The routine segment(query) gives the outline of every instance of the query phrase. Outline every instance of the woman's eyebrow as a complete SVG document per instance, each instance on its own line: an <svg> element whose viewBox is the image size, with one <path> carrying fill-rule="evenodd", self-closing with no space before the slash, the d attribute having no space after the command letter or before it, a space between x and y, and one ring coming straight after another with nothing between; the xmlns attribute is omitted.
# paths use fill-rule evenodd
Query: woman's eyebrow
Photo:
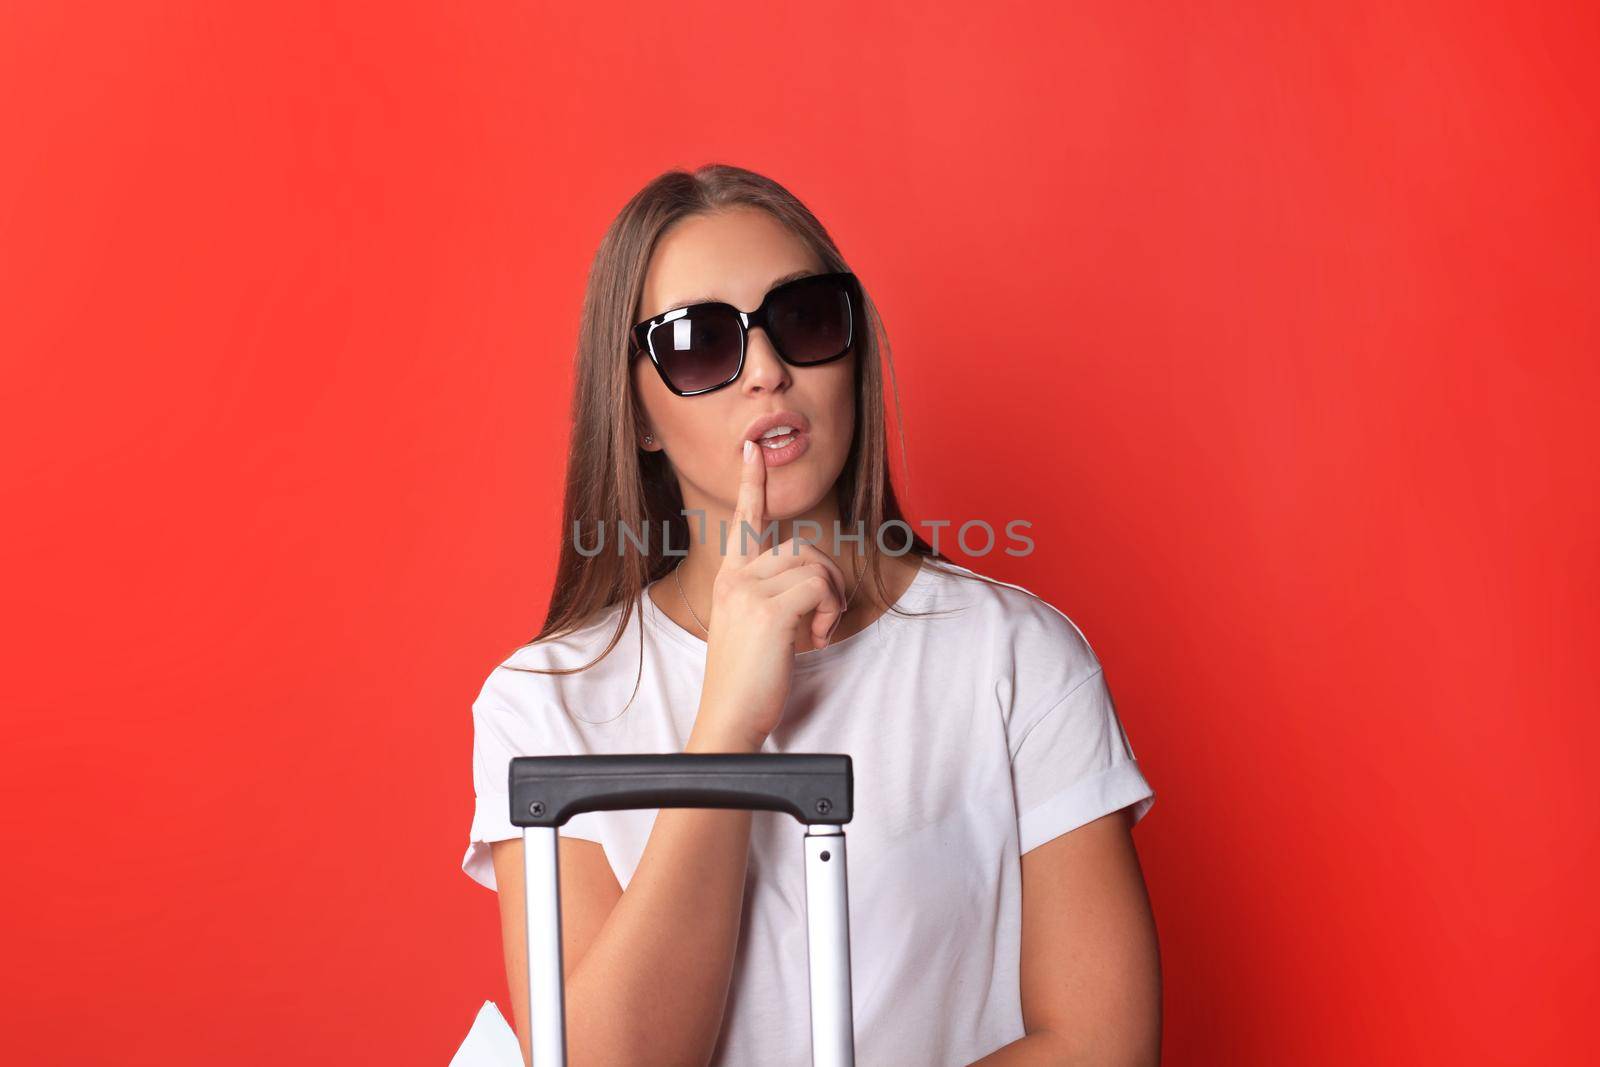
<svg viewBox="0 0 1600 1067"><path fill-rule="evenodd" d="M719 302L714 296L703 295L670 303L660 311L654 317L698 303ZM768 292L779 286L818 273L810 268L803 268L781 276L771 281L767 287Z"/></svg>

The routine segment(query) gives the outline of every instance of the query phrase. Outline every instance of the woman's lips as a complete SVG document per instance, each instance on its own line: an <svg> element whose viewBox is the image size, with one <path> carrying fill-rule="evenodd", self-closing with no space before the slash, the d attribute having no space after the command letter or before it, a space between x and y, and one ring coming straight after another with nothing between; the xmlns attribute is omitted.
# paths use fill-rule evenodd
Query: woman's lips
<svg viewBox="0 0 1600 1067"><path fill-rule="evenodd" d="M792 433L776 439L757 440L757 444L760 448L767 467L781 466L794 461L801 457L809 449L809 432L804 430L796 430ZM774 440L786 442L775 447L770 443Z"/></svg>

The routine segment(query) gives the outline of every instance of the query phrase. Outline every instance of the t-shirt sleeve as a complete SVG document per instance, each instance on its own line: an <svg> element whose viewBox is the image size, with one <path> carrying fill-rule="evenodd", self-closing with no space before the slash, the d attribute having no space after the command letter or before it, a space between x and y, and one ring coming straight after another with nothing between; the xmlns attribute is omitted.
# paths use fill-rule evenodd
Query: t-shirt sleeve
<svg viewBox="0 0 1600 1067"><path fill-rule="evenodd" d="M472 704L473 739L472 758L474 808L462 870L480 884L496 890L490 842L522 837L523 830L510 822L509 779L510 760L516 756L576 754L569 723L564 731L559 717L566 713L558 706L512 709L487 687ZM559 835L602 842L598 813L584 812L570 818L559 830Z"/></svg>
<svg viewBox="0 0 1600 1067"><path fill-rule="evenodd" d="M1013 718L1009 727L1012 776L1018 816L1020 854L1091 821L1131 805L1134 823L1143 818L1153 804L1155 795L1144 777L1119 718L1102 668L1081 632L1062 615L1052 654L1039 649L1040 677L1058 688L1043 691L1040 707ZM1071 626L1070 632L1059 628L1062 619Z"/></svg>

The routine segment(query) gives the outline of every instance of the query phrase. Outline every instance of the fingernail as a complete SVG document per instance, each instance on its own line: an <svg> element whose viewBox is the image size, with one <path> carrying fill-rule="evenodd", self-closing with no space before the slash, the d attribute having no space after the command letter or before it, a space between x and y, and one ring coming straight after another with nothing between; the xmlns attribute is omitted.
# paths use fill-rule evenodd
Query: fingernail
<svg viewBox="0 0 1600 1067"><path fill-rule="evenodd" d="M750 440L745 440L743 448L743 460L747 462L753 457L756 446L754 442Z"/></svg>

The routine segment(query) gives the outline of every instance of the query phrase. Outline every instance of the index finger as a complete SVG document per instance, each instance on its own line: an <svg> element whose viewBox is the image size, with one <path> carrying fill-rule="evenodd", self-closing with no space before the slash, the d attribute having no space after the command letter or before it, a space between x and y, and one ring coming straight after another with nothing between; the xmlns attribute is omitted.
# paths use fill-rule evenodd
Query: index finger
<svg viewBox="0 0 1600 1067"><path fill-rule="evenodd" d="M739 488L732 523L730 551L725 554L723 564L728 567L731 560L746 561L761 553L760 539L765 521L766 462L760 446L751 441L744 443ZM742 522L749 522L754 535L744 535Z"/></svg>

